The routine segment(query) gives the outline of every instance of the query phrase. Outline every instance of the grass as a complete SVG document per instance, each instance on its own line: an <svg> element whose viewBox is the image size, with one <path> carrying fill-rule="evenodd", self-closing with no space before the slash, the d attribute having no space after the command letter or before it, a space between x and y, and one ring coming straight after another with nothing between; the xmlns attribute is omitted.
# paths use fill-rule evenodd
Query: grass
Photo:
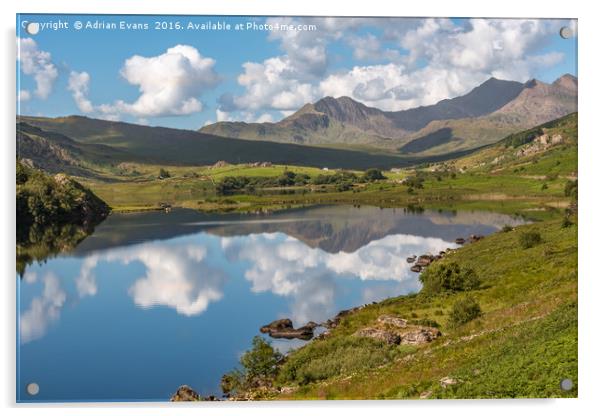
<svg viewBox="0 0 602 416"><path fill-rule="evenodd" d="M364 308L345 318L326 340L317 340L290 354L286 365L295 366L295 374L311 374L307 379L299 376L285 378L293 388L293 392L273 397L279 399L377 399L416 398L429 392L431 398L558 397L577 397L577 387L567 393L559 389L560 379L569 378L577 382L577 226L562 228L560 219L522 226L513 231L500 232L464 247L441 261L458 263L462 267L474 269L482 281L481 288L469 292L480 305L483 315L463 325L455 326L446 318L456 301L465 297L464 293L419 294L394 298ZM368 366L359 366L346 370L340 365L337 350L348 341L356 330L371 324L380 315L384 313L420 319L433 319L441 324L442 337L411 352L396 355L386 350L380 354L391 354L386 362ZM543 243L528 249L521 248L518 243L521 232L539 232L542 236ZM438 382L446 376L459 381L456 385L444 388ZM357 356L372 356L369 348L363 348Z"/></svg>

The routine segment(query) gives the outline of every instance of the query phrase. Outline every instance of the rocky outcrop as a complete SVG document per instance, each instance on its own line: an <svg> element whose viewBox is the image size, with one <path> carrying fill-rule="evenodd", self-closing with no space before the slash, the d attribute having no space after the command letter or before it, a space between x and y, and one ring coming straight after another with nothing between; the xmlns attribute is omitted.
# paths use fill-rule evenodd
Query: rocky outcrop
<svg viewBox="0 0 602 416"><path fill-rule="evenodd" d="M313 329L318 325L311 321L307 324L298 328L294 328L291 320L286 318L273 321L269 324L265 325L260 328L260 332L268 334L271 338L297 339L308 340L314 337Z"/></svg>
<svg viewBox="0 0 602 416"><path fill-rule="evenodd" d="M407 320L399 316L387 314L388 315L380 315L376 320L374 324L356 331L355 336L373 338L389 344L419 345L431 342L442 335L438 328L409 324Z"/></svg>
<svg viewBox="0 0 602 416"><path fill-rule="evenodd" d="M385 342L387 344L400 344L401 338L399 335L392 331L371 327L359 329L354 335L360 337L365 337L374 339Z"/></svg>
<svg viewBox="0 0 602 416"><path fill-rule="evenodd" d="M422 327L405 333L401 336L400 343L410 345L417 345L431 342L432 341L441 336L441 332L438 329L429 327Z"/></svg>
<svg viewBox="0 0 602 416"><path fill-rule="evenodd" d="M171 402L188 401L201 401L201 396L188 385L181 385L177 390L171 397L170 400Z"/></svg>
<svg viewBox="0 0 602 416"><path fill-rule="evenodd" d="M403 328L407 327L407 320L404 319L394 315L382 315L377 318L377 322L381 323L381 324L393 326L399 328Z"/></svg>

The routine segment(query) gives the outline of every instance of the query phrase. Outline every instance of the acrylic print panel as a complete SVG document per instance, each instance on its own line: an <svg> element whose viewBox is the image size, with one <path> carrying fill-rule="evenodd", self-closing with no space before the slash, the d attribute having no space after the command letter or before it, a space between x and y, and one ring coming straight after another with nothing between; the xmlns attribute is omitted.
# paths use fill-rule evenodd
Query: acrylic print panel
<svg viewBox="0 0 602 416"><path fill-rule="evenodd" d="M233 400L544 398L577 396L577 20L568 19L515 19L52 15L17 15L18 69L16 278L18 282L17 398L19 402Z"/></svg>

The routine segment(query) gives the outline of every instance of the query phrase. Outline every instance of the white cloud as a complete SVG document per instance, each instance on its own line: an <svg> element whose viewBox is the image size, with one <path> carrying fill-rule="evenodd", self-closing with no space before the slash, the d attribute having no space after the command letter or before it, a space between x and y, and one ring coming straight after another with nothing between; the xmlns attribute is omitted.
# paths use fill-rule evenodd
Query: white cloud
<svg viewBox="0 0 602 416"><path fill-rule="evenodd" d="M273 122L274 120L271 114L267 113L264 113L260 115L255 121L259 123L268 122Z"/></svg>
<svg viewBox="0 0 602 416"><path fill-rule="evenodd" d="M18 101L23 102L28 101L31 99L31 95L30 91L26 90L20 90L17 97Z"/></svg>
<svg viewBox="0 0 602 416"><path fill-rule="evenodd" d="M25 74L33 76L36 83L36 88L33 94L42 99L46 99L52 91L53 85L58 76L58 71L51 58L51 54L45 51L39 50L36 42L31 38L21 38L17 37L18 47L18 54L17 58L20 64L21 71Z"/></svg>
<svg viewBox="0 0 602 416"><path fill-rule="evenodd" d="M87 97L88 93L90 78L89 74L86 72L81 72L71 71L68 82L68 86L67 89L72 92L73 98L79 110L84 113L90 113L94 111L94 108L91 102Z"/></svg>
<svg viewBox="0 0 602 416"><path fill-rule="evenodd" d="M263 109L286 110L296 110L306 103L313 100L317 97L315 87L310 83L301 81L291 73L292 60L286 55L267 59L261 63L248 62L243 65L244 71L238 78L238 83L246 89L245 94L233 98L234 109L249 111L259 111Z"/></svg>
<svg viewBox="0 0 602 416"><path fill-rule="evenodd" d="M71 72L68 88L72 93L79 110L86 113L97 112L100 118L117 121L125 114L136 117L140 120L144 120L148 117L187 115L201 111L203 106L199 98L203 93L217 85L220 81L220 77L214 69L215 63L214 59L202 56L196 48L186 45L176 45L160 55L151 57L146 57L135 55L126 60L120 72L122 77L129 83L138 87L140 94L136 100L130 103L123 100L118 100L110 104L106 103L94 106L87 97L90 78L86 72Z"/></svg>
<svg viewBox="0 0 602 416"><path fill-rule="evenodd" d="M19 331L21 343L26 343L39 338L45 334L49 325L59 319L61 310L65 303L66 299L66 293L61 289L59 279L52 273L47 273L42 279L44 287L42 295L32 299L29 309L22 313L19 320Z"/></svg>

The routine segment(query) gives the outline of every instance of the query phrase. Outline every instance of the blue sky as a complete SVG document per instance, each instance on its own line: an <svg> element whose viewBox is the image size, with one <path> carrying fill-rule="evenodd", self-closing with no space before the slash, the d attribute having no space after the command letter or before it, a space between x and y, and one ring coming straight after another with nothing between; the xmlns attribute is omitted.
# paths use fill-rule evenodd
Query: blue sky
<svg viewBox="0 0 602 416"><path fill-rule="evenodd" d="M324 96L349 96L368 105L387 110L398 110L429 104L467 92L490 77L523 81L535 77L547 83L566 73L576 74L576 38L564 39L557 34L562 26L576 27L576 22L567 20L358 18L322 18L179 16L19 15L16 20L19 52L17 90L20 114L52 116L75 114L154 125L195 129L212 122L225 120L276 121L290 114L307 102L313 102ZM135 30L74 28L75 22L147 24L149 29ZM222 22L232 25L230 30L206 30L188 29L187 24L203 24ZM37 34L26 33L24 22L40 23ZM168 26L179 23L183 29L155 30L156 21ZM238 25L270 24L271 28L233 29ZM68 28L53 30L43 24L68 23Z"/></svg>

